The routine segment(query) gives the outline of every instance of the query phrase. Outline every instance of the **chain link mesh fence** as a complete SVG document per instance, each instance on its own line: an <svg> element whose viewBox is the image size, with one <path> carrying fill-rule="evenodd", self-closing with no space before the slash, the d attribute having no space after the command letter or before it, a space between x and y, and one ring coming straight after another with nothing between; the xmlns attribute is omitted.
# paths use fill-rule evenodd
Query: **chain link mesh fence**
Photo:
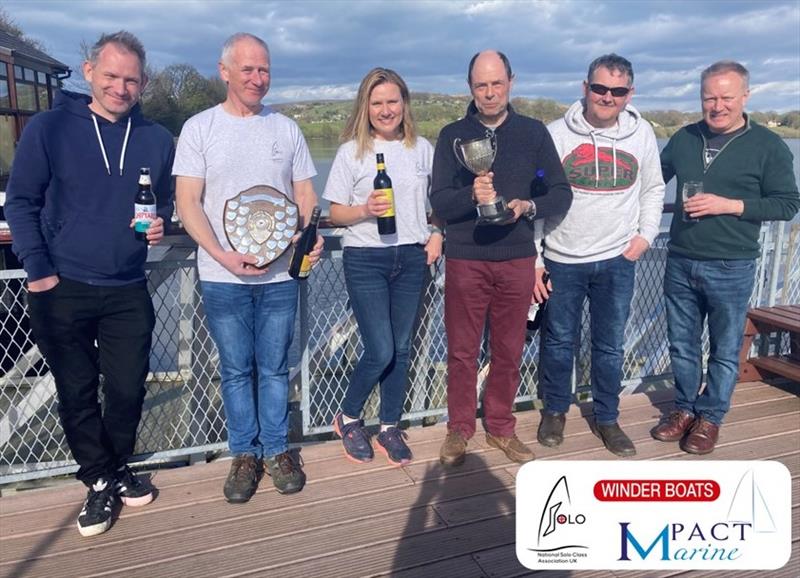
<svg viewBox="0 0 800 578"><path fill-rule="evenodd" d="M193 259L148 262L148 280L157 315L144 410L136 451L141 459L160 460L226 448L227 436L220 392L217 350L207 330ZM58 420L55 387L47 367L31 337L26 312L26 294L23 271L0 271L0 484L76 471ZM292 386L300 402L303 435L327 432L343 398L348 380L362 348L345 289L341 258L335 237L329 238L325 256L301 291L296 342L290 352ZM670 377L662 288L667 236L662 234L637 266L637 281L626 336L623 386L629 391L644 382ZM446 339L443 316L445 261L432 267L421 303L414 336L404 419L446 415ZM800 302L800 226L766 225L753 305ZM536 397L538 336L534 334L525 346L517 401L530 401ZM589 346L584 337L576 365L573 387L578 390L589 382ZM483 385L491 355L484 347L480 355L478 388ZM375 420L378 399L376 390L365 408L366 420ZM588 307L582 329L584 336L588 334ZM788 338L773 346L787 350Z"/></svg>

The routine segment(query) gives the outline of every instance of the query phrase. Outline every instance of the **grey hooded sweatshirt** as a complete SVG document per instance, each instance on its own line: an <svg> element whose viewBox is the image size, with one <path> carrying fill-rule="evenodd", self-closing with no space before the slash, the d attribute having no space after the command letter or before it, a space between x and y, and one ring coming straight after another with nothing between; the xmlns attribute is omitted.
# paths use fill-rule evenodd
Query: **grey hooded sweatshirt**
<svg viewBox="0 0 800 578"><path fill-rule="evenodd" d="M652 245L659 231L665 187L662 175L657 142L652 127L630 103L622 112L615 127L600 129L591 126L583 116L584 104L581 99L572 105L564 116L548 125L551 134L573 193L572 205L566 215L544 219L543 228L537 228L537 242L544 235L544 257L560 263L586 263L614 258L623 253L634 236L639 235Z"/></svg>

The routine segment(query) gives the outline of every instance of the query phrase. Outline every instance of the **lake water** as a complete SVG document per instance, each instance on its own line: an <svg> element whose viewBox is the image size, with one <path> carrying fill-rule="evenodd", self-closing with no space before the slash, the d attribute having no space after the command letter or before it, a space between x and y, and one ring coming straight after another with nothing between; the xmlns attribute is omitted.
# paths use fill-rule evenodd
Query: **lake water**
<svg viewBox="0 0 800 578"><path fill-rule="evenodd" d="M318 172L317 176L313 180L315 190L320 198L320 204L325 214L328 209L329 203L321 198L331 165L338 146L336 142L322 141L308 141L310 151ZM800 184L800 139L784 139L794 156L794 172L796 181ZM670 203L675 202L675 179L666 185L665 202ZM668 139L658 139L659 149L666 145ZM662 225L668 222L670 217L667 215ZM793 220L800 223L800 214Z"/></svg>

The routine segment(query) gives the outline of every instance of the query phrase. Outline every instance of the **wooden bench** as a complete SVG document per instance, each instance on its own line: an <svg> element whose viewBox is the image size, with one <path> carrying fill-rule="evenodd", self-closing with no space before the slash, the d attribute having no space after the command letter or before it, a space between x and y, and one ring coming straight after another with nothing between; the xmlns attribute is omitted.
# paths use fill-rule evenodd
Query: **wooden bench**
<svg viewBox="0 0 800 578"><path fill-rule="evenodd" d="M785 305L783 306L752 308L748 313L742 348L740 352L739 381L754 381L776 376L782 376L800 383L800 305ZM788 332L790 336L790 351L788 355L771 355L748 358L752 343L755 337L760 334L769 334L777 332Z"/></svg>

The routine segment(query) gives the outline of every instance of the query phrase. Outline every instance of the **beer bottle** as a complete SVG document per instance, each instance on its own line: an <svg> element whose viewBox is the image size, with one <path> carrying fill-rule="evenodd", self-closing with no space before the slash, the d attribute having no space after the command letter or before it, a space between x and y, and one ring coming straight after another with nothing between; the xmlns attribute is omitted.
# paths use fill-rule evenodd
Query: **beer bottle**
<svg viewBox="0 0 800 578"><path fill-rule="evenodd" d="M150 171L149 167L141 167L139 173L138 191L135 197L134 210L134 230L136 239L142 241L148 241L146 236L150 225L157 217L156 197L151 189Z"/></svg>
<svg viewBox="0 0 800 578"><path fill-rule="evenodd" d="M317 239L318 222L320 217L321 207L317 206L313 209L309 224L304 228L300 237L294 247L289 267L289 275L294 278L301 280L305 279L309 276L311 269L311 264L309 259L309 255L313 249Z"/></svg>
<svg viewBox="0 0 800 578"><path fill-rule="evenodd" d="M395 209L392 182L385 170L384 157L381 153L376 153L377 170L377 174L373 182L374 189L381 192L388 200L391 204L390 208L385 211L383 215L377 217L378 231L380 235L388 235L396 233Z"/></svg>

